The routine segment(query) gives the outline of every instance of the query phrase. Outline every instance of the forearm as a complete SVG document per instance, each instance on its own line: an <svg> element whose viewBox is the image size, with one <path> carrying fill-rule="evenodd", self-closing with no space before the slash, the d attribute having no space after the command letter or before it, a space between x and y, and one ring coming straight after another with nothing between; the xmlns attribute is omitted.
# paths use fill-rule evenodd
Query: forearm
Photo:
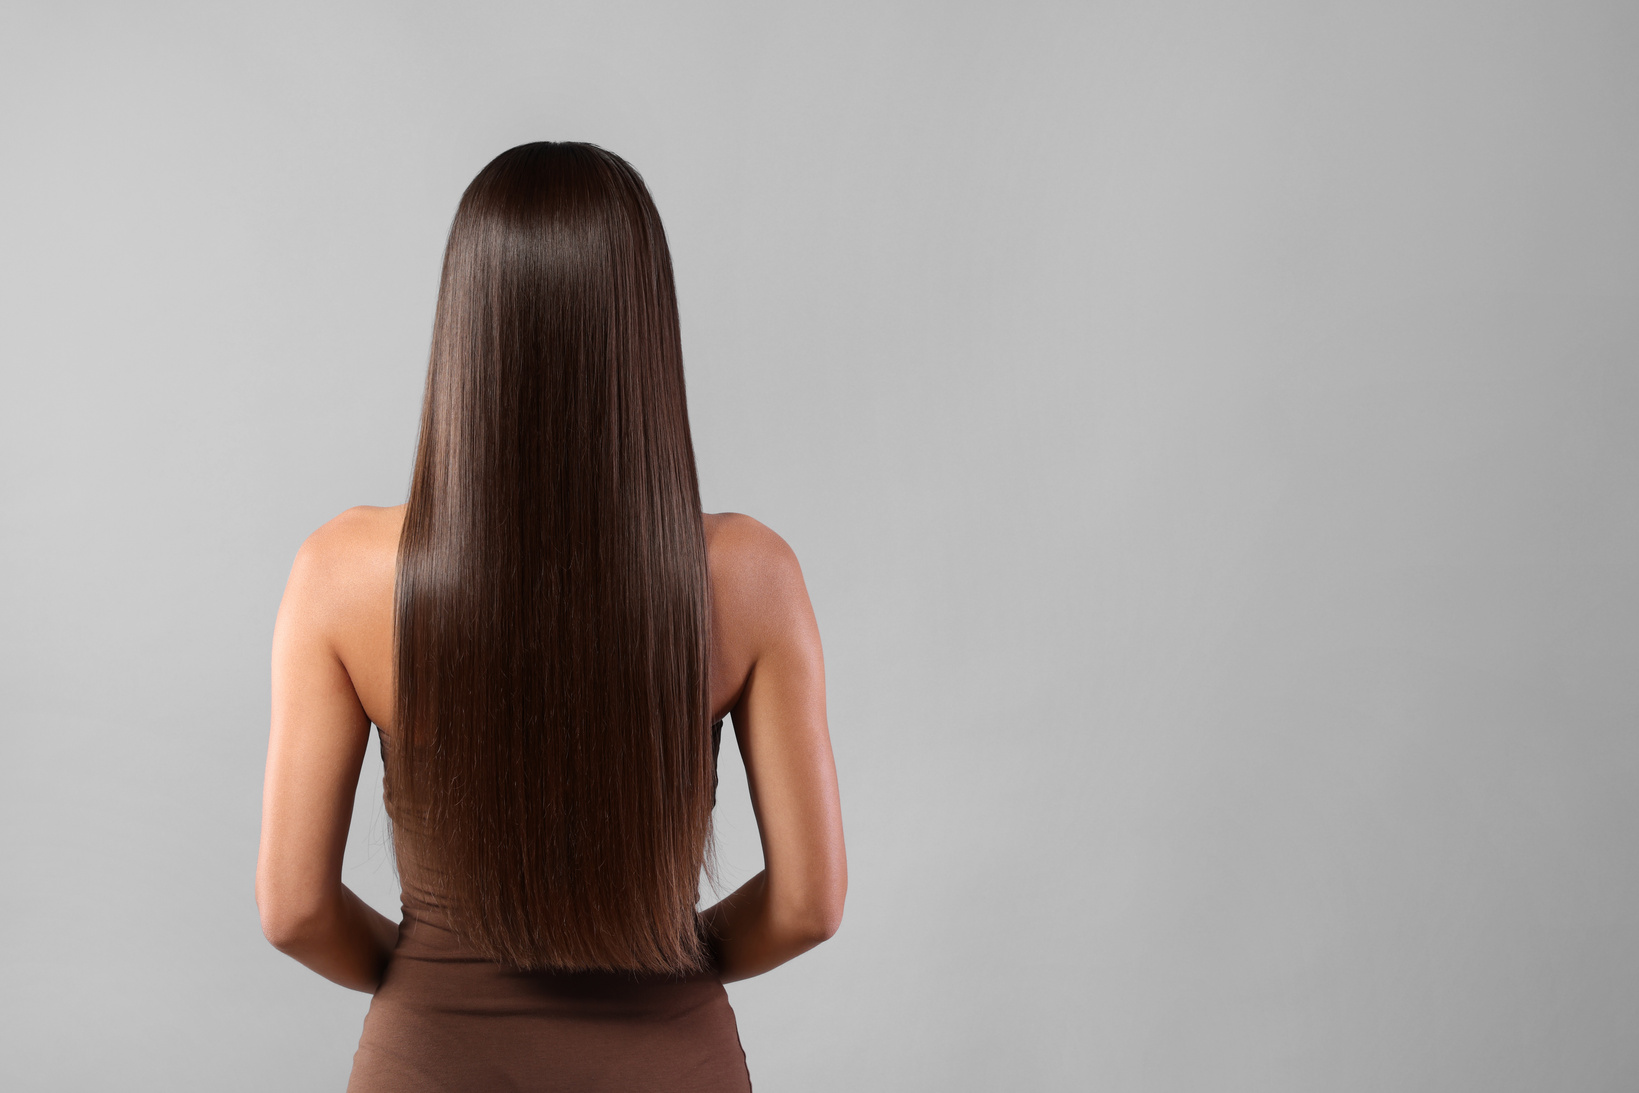
<svg viewBox="0 0 1639 1093"><path fill-rule="evenodd" d="M288 936L271 939L278 949L312 970L338 984L367 993L373 993L378 987L397 940L399 926L371 907L345 886L341 885L337 896Z"/></svg>
<svg viewBox="0 0 1639 1093"><path fill-rule="evenodd" d="M829 930L790 913L782 913L769 890L767 870L760 872L728 896L702 913L722 980L727 982L749 978L766 972L816 946L830 936Z"/></svg>

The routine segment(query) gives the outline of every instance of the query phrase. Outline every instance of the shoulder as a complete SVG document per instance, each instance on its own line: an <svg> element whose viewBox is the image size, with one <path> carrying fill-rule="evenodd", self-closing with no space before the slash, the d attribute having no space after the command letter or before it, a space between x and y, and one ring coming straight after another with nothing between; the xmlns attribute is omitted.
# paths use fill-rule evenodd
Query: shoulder
<svg viewBox="0 0 1639 1093"><path fill-rule="evenodd" d="M723 577L737 585L751 584L765 588L771 584L783 584L794 580L801 583L801 570L795 552L781 536L759 521L745 514L729 512L703 515L708 557L714 585Z"/></svg>
<svg viewBox="0 0 1639 1093"><path fill-rule="evenodd" d="M705 514L709 576L715 611L720 619L730 624L751 652L789 643L793 638L814 630L813 611L800 565L793 549L780 535L750 516L737 513Z"/></svg>
<svg viewBox="0 0 1639 1093"><path fill-rule="evenodd" d="M293 599L324 614L347 613L349 608L380 597L383 582L390 596L396 565L397 548L405 506L356 506L341 513L310 534L300 547L293 562L286 592L287 602Z"/></svg>
<svg viewBox="0 0 1639 1093"><path fill-rule="evenodd" d="M298 551L295 564L298 568L315 571L319 574L331 574L350 567L379 561L384 551L395 557L406 505L389 507L354 506L328 521L307 537Z"/></svg>

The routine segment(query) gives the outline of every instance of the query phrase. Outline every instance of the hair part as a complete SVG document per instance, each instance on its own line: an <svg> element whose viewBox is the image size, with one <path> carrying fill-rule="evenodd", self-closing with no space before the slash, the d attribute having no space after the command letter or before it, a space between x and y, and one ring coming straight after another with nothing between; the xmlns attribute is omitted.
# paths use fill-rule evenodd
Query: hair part
<svg viewBox="0 0 1639 1093"><path fill-rule="evenodd" d="M435 881L454 930L484 956L516 967L688 974L708 959L696 907L701 867L709 864L716 763L709 730L709 591L697 476L687 412L675 288L665 233L644 181L624 160L591 144L544 142L515 147L489 162L461 196L444 259L414 474L398 555L395 603L396 710L387 753L389 802L400 856Z"/></svg>

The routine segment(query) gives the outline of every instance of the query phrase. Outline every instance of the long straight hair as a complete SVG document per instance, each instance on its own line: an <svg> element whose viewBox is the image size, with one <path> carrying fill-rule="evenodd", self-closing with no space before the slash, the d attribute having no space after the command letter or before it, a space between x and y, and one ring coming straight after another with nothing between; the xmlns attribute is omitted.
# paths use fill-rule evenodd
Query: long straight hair
<svg viewBox="0 0 1639 1093"><path fill-rule="evenodd" d="M397 560L395 616L396 710L386 758L389 798L399 850L436 878L453 929L483 955L516 968L686 973L702 968L707 956L695 905L710 846L715 757L709 730L709 592L697 477L687 412L674 281L663 227L642 179L623 159L590 144L543 142L512 148L487 165L461 196L444 260L413 480Z"/></svg>

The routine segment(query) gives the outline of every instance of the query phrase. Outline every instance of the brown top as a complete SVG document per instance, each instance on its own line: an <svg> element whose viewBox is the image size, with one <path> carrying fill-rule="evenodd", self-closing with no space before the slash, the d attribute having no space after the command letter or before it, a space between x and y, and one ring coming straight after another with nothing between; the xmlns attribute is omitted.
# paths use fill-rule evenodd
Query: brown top
<svg viewBox="0 0 1639 1093"><path fill-rule="evenodd" d="M489 1093L495 1089L679 1093L741 1093L751 1088L736 1021L719 977L711 971L687 977L610 973L525 972L503 967L473 952L448 924L447 909L435 879L399 849L403 920L385 979L372 1000L354 1062L348 1093ZM712 724L714 755L719 747L722 721Z"/></svg>

